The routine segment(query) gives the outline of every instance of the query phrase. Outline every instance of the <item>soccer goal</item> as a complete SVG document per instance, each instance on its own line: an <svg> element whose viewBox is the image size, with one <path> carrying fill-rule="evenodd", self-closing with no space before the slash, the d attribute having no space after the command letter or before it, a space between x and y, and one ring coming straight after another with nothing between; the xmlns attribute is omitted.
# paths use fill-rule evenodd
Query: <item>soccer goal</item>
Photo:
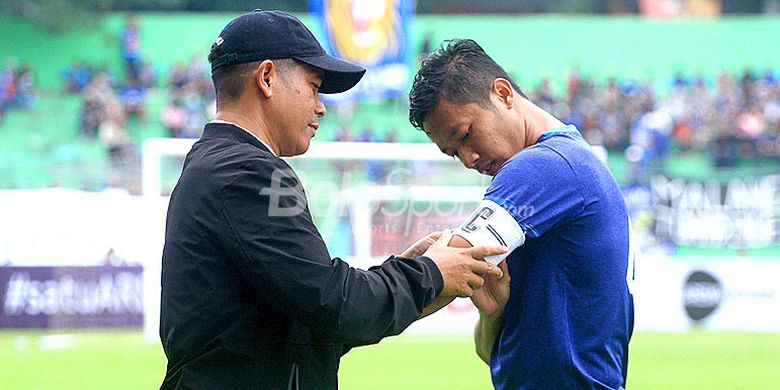
<svg viewBox="0 0 780 390"><path fill-rule="evenodd" d="M489 177L464 169L458 161L446 156L434 144L375 143L353 142L313 142L306 154L285 160L295 169L306 191L309 208L321 234L328 245L331 256L340 257L356 267L367 268L378 263L391 254L398 254L414 241L430 232L455 227L463 221L481 199L490 181ZM164 197L169 195L180 173L184 157L196 140L185 139L153 138L145 141L142 150L142 175L143 195L149 197ZM144 334L149 341L158 341L160 294L160 257L150 259L144 266Z"/></svg>

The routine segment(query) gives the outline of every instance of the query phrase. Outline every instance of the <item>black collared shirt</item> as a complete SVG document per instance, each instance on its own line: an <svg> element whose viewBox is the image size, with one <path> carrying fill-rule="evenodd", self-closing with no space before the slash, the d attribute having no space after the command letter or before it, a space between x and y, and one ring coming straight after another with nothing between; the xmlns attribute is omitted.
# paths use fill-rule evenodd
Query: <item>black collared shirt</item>
<svg viewBox="0 0 780 390"><path fill-rule="evenodd" d="M351 347L374 343L386 336L398 334L410 324L443 288L442 276L431 259L391 257L381 265L365 271L353 268L338 258L332 259L311 218L300 182L291 168L250 134L231 124L210 122L186 158L182 175L170 198L162 263L161 339L169 363L161 389L336 389L339 358Z"/></svg>

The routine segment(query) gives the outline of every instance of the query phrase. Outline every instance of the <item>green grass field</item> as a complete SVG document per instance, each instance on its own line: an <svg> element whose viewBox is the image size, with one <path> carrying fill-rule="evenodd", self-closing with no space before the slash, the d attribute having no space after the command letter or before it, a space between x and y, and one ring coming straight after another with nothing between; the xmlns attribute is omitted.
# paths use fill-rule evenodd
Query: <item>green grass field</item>
<svg viewBox="0 0 780 390"><path fill-rule="evenodd" d="M0 333L0 389L151 389L157 387L164 372L165 358L158 344L145 344L139 332L99 332L80 334L61 334L21 331ZM632 342L628 389L780 389L780 334L732 333L692 333L680 334L638 333ZM340 383L342 389L490 389L488 369L475 357L469 337L441 337L401 336L383 341L379 345L355 349L342 360Z"/></svg>

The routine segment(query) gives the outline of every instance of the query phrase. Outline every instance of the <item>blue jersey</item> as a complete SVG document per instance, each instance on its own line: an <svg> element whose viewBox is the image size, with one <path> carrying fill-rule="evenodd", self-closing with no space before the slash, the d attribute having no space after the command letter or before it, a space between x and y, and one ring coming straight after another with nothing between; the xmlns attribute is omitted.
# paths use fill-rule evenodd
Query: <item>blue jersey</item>
<svg viewBox="0 0 780 390"><path fill-rule="evenodd" d="M573 125L545 132L535 144L517 153L498 170L484 198L500 205L511 214L526 234L526 242L507 258L511 279L511 293L505 312L505 322L492 347L490 364L495 389L618 389L625 387L629 341L633 327L633 299L629 289L629 280L633 279L633 261L629 248L629 219L621 191L608 169L591 151L589 146Z"/></svg>

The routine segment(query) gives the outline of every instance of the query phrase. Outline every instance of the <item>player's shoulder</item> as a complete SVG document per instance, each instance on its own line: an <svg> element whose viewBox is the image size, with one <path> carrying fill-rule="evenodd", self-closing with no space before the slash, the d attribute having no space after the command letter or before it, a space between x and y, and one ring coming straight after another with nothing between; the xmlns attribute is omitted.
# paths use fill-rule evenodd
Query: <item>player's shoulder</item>
<svg viewBox="0 0 780 390"><path fill-rule="evenodd" d="M589 161L593 154L589 145L574 126L570 125L561 128L549 130L540 136L536 143L519 151L503 164L499 171L504 169L510 172L514 170L534 171L538 170L565 171L567 167L572 170L579 161Z"/></svg>
<svg viewBox="0 0 780 390"><path fill-rule="evenodd" d="M555 149L543 144L535 144L520 151L515 154L504 163L496 172L495 178L520 175L524 176L536 174L543 174L549 171L558 172L565 171L569 166L568 162L565 156Z"/></svg>

